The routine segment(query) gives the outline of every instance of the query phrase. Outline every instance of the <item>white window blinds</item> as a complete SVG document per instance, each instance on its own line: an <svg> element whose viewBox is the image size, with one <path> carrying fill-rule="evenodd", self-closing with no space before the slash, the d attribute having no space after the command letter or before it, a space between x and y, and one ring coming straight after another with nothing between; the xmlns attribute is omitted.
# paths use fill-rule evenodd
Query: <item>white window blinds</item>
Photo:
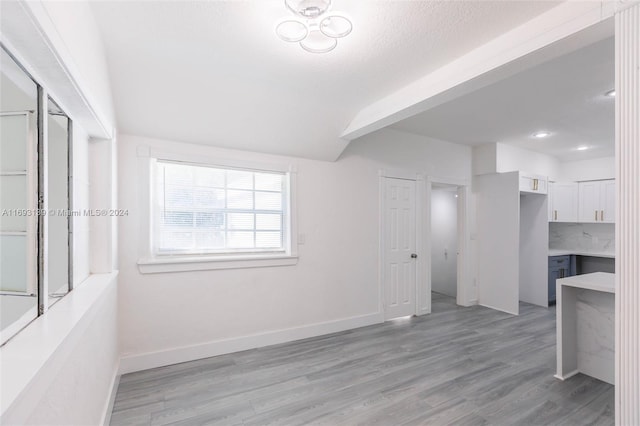
<svg viewBox="0 0 640 426"><path fill-rule="evenodd" d="M170 254L196 254L285 252L286 203L287 174L243 169L229 169L162 161L158 160L155 169L155 181L154 250L157 255Z"/></svg>

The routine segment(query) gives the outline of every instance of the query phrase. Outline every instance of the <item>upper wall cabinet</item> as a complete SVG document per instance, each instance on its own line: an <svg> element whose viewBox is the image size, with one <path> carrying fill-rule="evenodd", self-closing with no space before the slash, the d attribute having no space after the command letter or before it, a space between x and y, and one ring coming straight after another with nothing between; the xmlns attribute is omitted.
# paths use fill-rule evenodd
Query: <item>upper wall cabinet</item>
<svg viewBox="0 0 640 426"><path fill-rule="evenodd" d="M579 222L598 223L615 223L615 180L611 180L581 182L578 184L579 190Z"/></svg>
<svg viewBox="0 0 640 426"><path fill-rule="evenodd" d="M526 192L543 194L547 194L547 177L543 176L535 175L530 175L520 174L519 179L519 188L521 192Z"/></svg>
<svg viewBox="0 0 640 426"><path fill-rule="evenodd" d="M579 184L574 182L568 183L549 183L549 222L578 222L578 200Z"/></svg>

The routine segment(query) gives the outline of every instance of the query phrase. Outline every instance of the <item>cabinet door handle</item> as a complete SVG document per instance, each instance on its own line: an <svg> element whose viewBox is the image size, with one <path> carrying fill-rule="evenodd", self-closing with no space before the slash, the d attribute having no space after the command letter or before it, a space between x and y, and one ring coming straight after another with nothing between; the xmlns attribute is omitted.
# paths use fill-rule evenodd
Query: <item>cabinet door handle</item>
<svg viewBox="0 0 640 426"><path fill-rule="evenodd" d="M605 211L601 210L600 219L602 221L604 221L604 212Z"/></svg>
<svg viewBox="0 0 640 426"><path fill-rule="evenodd" d="M558 211L556 210L554 210L554 220L557 220L558 218Z"/></svg>
<svg viewBox="0 0 640 426"><path fill-rule="evenodd" d="M595 221L598 221L598 212L596 209L595 214Z"/></svg>
<svg viewBox="0 0 640 426"><path fill-rule="evenodd" d="M533 190L536 191L538 190L538 179L534 179L533 182Z"/></svg>

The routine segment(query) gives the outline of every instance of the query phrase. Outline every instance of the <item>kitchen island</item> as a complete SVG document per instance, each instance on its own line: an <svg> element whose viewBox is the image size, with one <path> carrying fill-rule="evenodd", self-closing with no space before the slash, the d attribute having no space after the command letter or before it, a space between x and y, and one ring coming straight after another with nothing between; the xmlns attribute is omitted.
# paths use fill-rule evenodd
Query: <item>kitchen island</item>
<svg viewBox="0 0 640 426"><path fill-rule="evenodd" d="M614 320L615 316L615 273L595 272L556 280L557 305L556 309L557 323L557 378L564 380L578 373L586 374L614 385L615 364Z"/></svg>

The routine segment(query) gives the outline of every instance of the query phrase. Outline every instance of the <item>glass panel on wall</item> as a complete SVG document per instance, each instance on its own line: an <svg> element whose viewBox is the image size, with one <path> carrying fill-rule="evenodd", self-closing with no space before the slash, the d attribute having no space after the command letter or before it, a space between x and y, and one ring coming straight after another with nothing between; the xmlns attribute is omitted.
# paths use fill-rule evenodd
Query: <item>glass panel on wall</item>
<svg viewBox="0 0 640 426"><path fill-rule="evenodd" d="M0 345L4 343L38 315L37 276L37 132L38 86L22 69L4 49L0 49Z"/></svg>
<svg viewBox="0 0 640 426"><path fill-rule="evenodd" d="M69 271L70 248L69 229L70 217L69 176L69 128L70 120L66 115L50 97L48 103L48 156L47 160L48 172L48 276L49 307L57 301L69 291L70 276Z"/></svg>

